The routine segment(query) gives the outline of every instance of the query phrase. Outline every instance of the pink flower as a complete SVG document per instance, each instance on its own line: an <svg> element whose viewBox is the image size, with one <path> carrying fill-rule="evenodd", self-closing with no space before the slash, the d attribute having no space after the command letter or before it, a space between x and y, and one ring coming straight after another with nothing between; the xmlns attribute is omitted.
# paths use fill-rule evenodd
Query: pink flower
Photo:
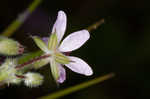
<svg viewBox="0 0 150 99"><path fill-rule="evenodd" d="M63 66L65 66L72 70L73 71L77 73L82 74L86 76L89 76L93 74L93 72L91 68L86 62L81 59L77 57L72 56L68 56L64 55L64 53L73 51L81 47L90 37L90 35L88 31L86 30L82 30L75 32L74 32L69 35L62 41L61 41L65 33L66 28L67 20L66 14L62 11L59 11L58 14L57 19L53 27L52 32L52 33L49 39L45 38L43 39L49 42L46 43L44 42L37 37L33 37L34 41L35 41L39 48L45 52L45 54L51 54L50 61L52 74L55 79L58 83L62 83L65 81L66 77L66 72Z"/></svg>

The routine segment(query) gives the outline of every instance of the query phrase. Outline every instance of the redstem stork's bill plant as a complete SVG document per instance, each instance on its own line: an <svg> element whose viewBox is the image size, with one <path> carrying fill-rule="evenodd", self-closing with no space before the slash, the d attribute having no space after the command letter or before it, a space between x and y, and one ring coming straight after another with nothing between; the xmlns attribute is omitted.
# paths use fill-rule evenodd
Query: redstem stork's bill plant
<svg viewBox="0 0 150 99"><path fill-rule="evenodd" d="M80 48L90 37L89 31L85 29L75 32L72 33L63 40L62 39L65 33L67 24L67 18L65 12L59 10L58 15L56 21L52 29L52 31L49 37L44 37L32 36L33 39L37 46L41 49L42 53L40 56L31 59L23 63L19 63L20 57L14 58L6 58L6 60L1 64L0 69L0 85L7 84L20 84L23 80L25 84L25 85L31 87L36 87L42 84L43 80L43 76L41 74L33 72L30 72L30 69L37 69L41 68L47 64L50 63L50 67L52 74L53 77L57 84L58 83L63 83L66 79L66 72L64 66L65 66L75 72L86 76L90 76L94 73L93 72L91 68L86 62L81 59L77 57L72 56L68 56L66 53L71 52L75 50ZM12 39L5 37L0 37L0 53L7 56L12 55L16 55L23 54L24 57L23 51L24 53L24 49L22 45L16 41Z"/></svg>
<svg viewBox="0 0 150 99"><path fill-rule="evenodd" d="M22 81L28 87L33 88L31 87L36 87L41 86L44 80L44 76L36 72L31 72L31 70L35 69L35 70L39 69L48 64L50 64L50 67L52 75L54 79L57 84L62 83L66 80L66 71L65 69L66 67L77 73L87 76L92 76L93 72L91 68L86 62L81 59L77 57L71 56L69 56L70 53L75 50L80 48L90 37L90 33L87 31L91 31L97 29L97 27L104 23L104 19L102 19L91 25L86 29L88 30L85 29L72 33L63 40L62 39L65 33L67 24L67 18L65 12L61 11L58 12L58 15L55 23L52 29L51 34L49 34L49 37L45 37L31 36L36 44L41 50L40 50L33 52L24 53L24 46L23 46L17 41L8 37L15 33L15 32L24 22L29 16L37 7L42 1L43 0L33 0L33 1L26 10L21 13L1 34L0 39L0 56L0 69L0 88L4 88L5 86L3 85L8 85L12 84L19 85ZM95 84L102 82L115 76L114 72L109 74L105 75L77 85L56 92L47 96L42 97L39 99L54 99L88 87Z"/></svg>
<svg viewBox="0 0 150 99"><path fill-rule="evenodd" d="M58 83L62 83L65 81L66 77L66 72L63 66L65 65L67 67L73 71L84 75L89 76L93 74L93 72L91 68L86 62L79 58L72 56L68 56L64 54L64 53L73 51L81 47L90 37L90 35L88 31L86 30L82 30L72 33L68 36L62 41L62 39L65 33L67 21L66 15L63 11L59 11L58 14L57 19L53 27L52 32L49 38L46 42L42 41L39 37L35 36L33 36L33 38L37 46L43 51L45 55L51 55L48 60L50 64L52 74L54 78Z"/></svg>

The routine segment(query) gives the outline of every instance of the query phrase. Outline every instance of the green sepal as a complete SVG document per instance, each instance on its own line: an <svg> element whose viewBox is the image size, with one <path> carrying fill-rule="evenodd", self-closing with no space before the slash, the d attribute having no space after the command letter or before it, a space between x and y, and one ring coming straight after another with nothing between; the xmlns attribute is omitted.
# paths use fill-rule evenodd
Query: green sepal
<svg viewBox="0 0 150 99"><path fill-rule="evenodd" d="M32 37L37 46L43 51L46 52L48 51L47 45L38 37L36 36L34 36Z"/></svg>
<svg viewBox="0 0 150 99"><path fill-rule="evenodd" d="M56 53L55 56L56 63L57 62L61 64L68 64L70 62L69 58L61 53Z"/></svg>
<svg viewBox="0 0 150 99"><path fill-rule="evenodd" d="M50 66L52 74L53 78L54 76L55 81L57 81L59 77L59 74L58 65L55 60L51 59Z"/></svg>
<svg viewBox="0 0 150 99"><path fill-rule="evenodd" d="M38 69L44 66L49 63L49 59L42 59L38 61L37 61L32 64L34 69Z"/></svg>
<svg viewBox="0 0 150 99"><path fill-rule="evenodd" d="M57 37L56 33L55 33L51 34L51 35L48 42L48 49L51 50L55 50L57 46L58 40L57 42Z"/></svg>

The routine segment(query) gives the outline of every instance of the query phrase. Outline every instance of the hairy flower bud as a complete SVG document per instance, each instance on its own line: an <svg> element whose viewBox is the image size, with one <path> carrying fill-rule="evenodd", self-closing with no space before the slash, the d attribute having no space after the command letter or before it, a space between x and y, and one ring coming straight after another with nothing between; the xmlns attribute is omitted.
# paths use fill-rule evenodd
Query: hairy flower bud
<svg viewBox="0 0 150 99"><path fill-rule="evenodd" d="M36 87L42 84L43 82L43 76L38 73L29 72L24 75L25 77L24 82L26 86L31 87Z"/></svg>
<svg viewBox="0 0 150 99"><path fill-rule="evenodd" d="M12 39L5 37L0 37L0 53L6 55L16 55L21 54L25 51L24 50L23 46L16 41Z"/></svg>
<svg viewBox="0 0 150 99"><path fill-rule="evenodd" d="M21 82L21 80L16 78L15 74L17 73L17 69L16 71L15 67L17 64L17 59L13 59L9 58L7 59L6 59L4 63L1 65L0 70L0 82L7 83L9 86L10 83L17 84Z"/></svg>
<svg viewBox="0 0 150 99"><path fill-rule="evenodd" d="M9 81L10 84L16 84L16 85L21 83L22 79L17 77L15 75L11 77Z"/></svg>

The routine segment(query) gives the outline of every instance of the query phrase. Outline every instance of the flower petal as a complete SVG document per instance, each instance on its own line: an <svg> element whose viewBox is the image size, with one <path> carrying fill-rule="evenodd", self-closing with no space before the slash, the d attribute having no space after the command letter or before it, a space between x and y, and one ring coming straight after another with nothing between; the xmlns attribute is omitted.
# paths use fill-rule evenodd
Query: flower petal
<svg viewBox="0 0 150 99"><path fill-rule="evenodd" d="M71 56L68 56L68 58L73 62L68 63L70 64L65 64L68 68L77 73L82 74L88 76L92 75L93 73L92 69L91 68L86 62L79 58Z"/></svg>
<svg viewBox="0 0 150 99"><path fill-rule="evenodd" d="M60 42L64 34L66 29L67 19L65 12L61 11L59 11L58 14L57 18L52 30L52 33L55 33L56 32L58 40L58 44Z"/></svg>
<svg viewBox="0 0 150 99"><path fill-rule="evenodd" d="M63 52L69 52L77 49L81 47L90 37L90 35L88 31L86 30L80 30L82 31L78 31L71 34L64 39L61 44L59 48L60 51Z"/></svg>
<svg viewBox="0 0 150 99"><path fill-rule="evenodd" d="M48 47L48 43L49 37L44 37L40 39L44 40L42 41L45 42L45 43Z"/></svg>
<svg viewBox="0 0 150 99"><path fill-rule="evenodd" d="M59 64L58 66L59 72L59 77L57 81L59 83L63 83L66 79L66 72L63 66Z"/></svg>

